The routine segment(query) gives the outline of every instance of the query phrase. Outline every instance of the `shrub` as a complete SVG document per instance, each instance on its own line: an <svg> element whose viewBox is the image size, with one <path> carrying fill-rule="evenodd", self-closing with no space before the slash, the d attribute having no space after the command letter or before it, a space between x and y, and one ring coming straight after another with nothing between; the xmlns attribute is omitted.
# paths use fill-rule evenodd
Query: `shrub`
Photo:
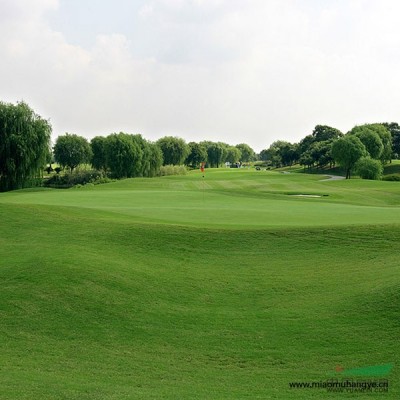
<svg viewBox="0 0 400 400"><path fill-rule="evenodd" d="M48 187L59 188L69 188L77 185L96 184L107 183L113 181L107 177L103 176L101 172L92 170L90 171L81 171L70 174L59 175L55 175L50 178L44 182L44 186Z"/></svg>
<svg viewBox="0 0 400 400"><path fill-rule="evenodd" d="M186 175L187 173L187 168L184 166L183 165L179 166L169 165L165 165L167 166L161 166L160 169L160 176L177 175Z"/></svg>
<svg viewBox="0 0 400 400"><path fill-rule="evenodd" d="M385 181L400 181L400 174L389 174L391 175L387 175L382 178Z"/></svg>
<svg viewBox="0 0 400 400"><path fill-rule="evenodd" d="M254 163L254 167L266 168L271 166L270 162L268 161L257 161L255 162Z"/></svg>
<svg viewBox="0 0 400 400"><path fill-rule="evenodd" d="M363 179L378 180L382 178L383 168L382 163L378 160L373 159L369 157L363 157L356 163L355 167L357 174Z"/></svg>

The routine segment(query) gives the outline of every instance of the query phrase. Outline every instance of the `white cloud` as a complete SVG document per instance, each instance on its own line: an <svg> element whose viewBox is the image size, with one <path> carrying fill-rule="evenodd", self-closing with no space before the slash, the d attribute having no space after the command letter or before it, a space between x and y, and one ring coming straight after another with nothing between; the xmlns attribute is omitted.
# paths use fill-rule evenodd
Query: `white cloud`
<svg viewBox="0 0 400 400"><path fill-rule="evenodd" d="M117 32L106 34L98 32L93 48L86 48L68 43L65 35L49 25L46 18L47 12L56 12L59 2L55 0L3 0L0 4L0 84L5 101L25 100L43 116L51 118L57 135L69 131L90 137L119 130L142 133L152 139L168 134L180 135L189 140L215 139L235 143L246 141L259 151L275 139L299 140L318 123L330 124L343 130L350 129L354 124L371 121L400 120L400 83L396 78L399 67L400 28L396 20L400 7L397 1L340 0L336 3L313 0L250 0L246 2L235 0L155 0L142 3L129 23L135 28L132 34Z"/></svg>
<svg viewBox="0 0 400 400"><path fill-rule="evenodd" d="M139 12L140 18L141 16L144 20L145 19L149 17L153 14L154 10L154 4L152 3L149 4L147 3L140 8Z"/></svg>
<svg viewBox="0 0 400 400"><path fill-rule="evenodd" d="M57 9L59 4L59 0L2 0L1 5L0 21L5 22L9 22L17 20L27 20L41 18L44 12Z"/></svg>

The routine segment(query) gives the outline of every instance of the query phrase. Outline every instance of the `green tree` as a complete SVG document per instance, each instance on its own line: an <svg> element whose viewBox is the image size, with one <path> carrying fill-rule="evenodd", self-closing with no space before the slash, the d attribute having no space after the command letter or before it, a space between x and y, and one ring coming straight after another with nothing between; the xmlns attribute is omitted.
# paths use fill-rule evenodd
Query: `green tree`
<svg viewBox="0 0 400 400"><path fill-rule="evenodd" d="M311 154L311 150L305 150L301 155L299 159L299 163L304 166L304 170L307 167L309 169L313 166L315 162L314 158Z"/></svg>
<svg viewBox="0 0 400 400"><path fill-rule="evenodd" d="M392 157L393 150L392 149L392 137L390 132L383 124L377 123L375 124L368 124L367 126L374 131L379 135L382 141L383 145L383 150L380 159L383 164L385 164L390 161L391 161Z"/></svg>
<svg viewBox="0 0 400 400"><path fill-rule="evenodd" d="M91 147L92 153L91 163L94 168L105 173L106 173L108 169L107 158L107 150L106 145L107 141L106 137L98 136L92 139L90 143Z"/></svg>
<svg viewBox="0 0 400 400"><path fill-rule="evenodd" d="M75 168L82 164L90 162L92 157L91 148L87 140L83 137L73 134L66 133L66 134L57 138L54 148L54 153L55 159L63 168L68 167L72 173Z"/></svg>
<svg viewBox="0 0 400 400"><path fill-rule="evenodd" d="M207 163L208 163L210 167L215 167L219 168L219 167L224 161L226 153L226 148L223 144L219 142L214 142L207 141L199 143L206 147L207 155Z"/></svg>
<svg viewBox="0 0 400 400"><path fill-rule="evenodd" d="M268 149L264 149L260 154L263 158L266 161L270 164L275 167L280 167L282 164L282 158L279 151L279 147L275 146L275 141Z"/></svg>
<svg viewBox="0 0 400 400"><path fill-rule="evenodd" d="M138 143L139 140L133 138L133 136L122 132L109 135L106 139L106 147L108 166L113 177L120 179L121 178L130 178L140 175L142 164L143 151Z"/></svg>
<svg viewBox="0 0 400 400"><path fill-rule="evenodd" d="M392 157L396 158L397 160L400 156L400 127L398 123L394 122L390 123L382 123L383 126L391 133L392 141Z"/></svg>
<svg viewBox="0 0 400 400"><path fill-rule="evenodd" d="M343 136L343 133L338 130L338 129L330 127L331 126L321 125L317 125L314 129L312 135L313 141L316 142L322 142L330 140L335 140Z"/></svg>
<svg viewBox="0 0 400 400"><path fill-rule="evenodd" d="M350 179L351 172L358 160L362 157L367 155L367 151L364 145L359 138L354 135L346 135L333 142L331 151L333 159L340 165L343 167L346 173L346 179Z"/></svg>
<svg viewBox="0 0 400 400"><path fill-rule="evenodd" d="M194 142L190 142L189 144L188 142L189 149L189 153L185 161L185 164L193 168L195 168L199 167L200 163L203 162L207 162L207 152L205 146L199 143Z"/></svg>
<svg viewBox="0 0 400 400"><path fill-rule="evenodd" d="M381 161L367 157L361 157L357 162L355 166L356 173L363 179L380 180L382 176L383 170L383 166Z"/></svg>
<svg viewBox="0 0 400 400"><path fill-rule="evenodd" d="M244 143L242 143L235 146L235 147L240 150L241 156L240 162L247 162L254 161L256 157L255 158L255 153L253 149L248 145Z"/></svg>
<svg viewBox="0 0 400 400"><path fill-rule="evenodd" d="M225 161L230 163L233 164L239 162L241 159L241 152L239 148L234 146L229 146L227 149L225 159Z"/></svg>
<svg viewBox="0 0 400 400"><path fill-rule="evenodd" d="M167 136L158 140L157 142L163 154L164 165L182 165L189 153L189 147L186 142L182 139L177 137Z"/></svg>
<svg viewBox="0 0 400 400"><path fill-rule="evenodd" d="M334 139L324 141L317 141L312 144L309 150L304 154L310 154L312 161L312 165L316 164L320 169L328 165L332 166L334 162L331 152L332 146ZM303 160L305 159L303 156Z"/></svg>
<svg viewBox="0 0 400 400"><path fill-rule="evenodd" d="M155 143L148 142L149 147L149 151L148 156L150 161L150 165L147 177L153 177L159 175L161 166L163 165L163 155L161 150L159 146Z"/></svg>
<svg viewBox="0 0 400 400"><path fill-rule="evenodd" d="M348 134L354 134L359 138L366 148L371 158L376 159L380 159L384 148L382 141L378 133L367 125L363 125L361 126L357 126L352 129Z"/></svg>
<svg viewBox="0 0 400 400"><path fill-rule="evenodd" d="M311 145L315 142L315 137L314 139L313 135L307 135L301 140L300 141L298 147L299 154L300 156L307 151L310 150Z"/></svg>
<svg viewBox="0 0 400 400"><path fill-rule="evenodd" d="M268 149L263 149L259 154L258 158L260 159L258 160L264 161L268 161L269 159L269 154Z"/></svg>
<svg viewBox="0 0 400 400"><path fill-rule="evenodd" d="M312 133L312 134L306 136L298 143L297 154L301 165L310 167L315 164L319 167L323 167L327 165L332 165L334 161L330 154L330 150L333 142L344 135L343 133L337 129L326 125L316 125Z"/></svg>
<svg viewBox="0 0 400 400"><path fill-rule="evenodd" d="M135 145L136 149L136 160L134 166L134 171L132 177L148 177L150 169L150 151L149 142L143 138L139 133L134 135L129 135L131 139Z"/></svg>
<svg viewBox="0 0 400 400"><path fill-rule="evenodd" d="M50 147L51 125L34 112L26 103L21 102L16 105L0 102L0 191L5 191L22 188L31 185L34 179L40 176L46 163L50 158Z"/></svg>
<svg viewBox="0 0 400 400"><path fill-rule="evenodd" d="M270 145L268 150L269 154L269 159L273 166L278 167L283 166L281 165L287 166L292 165L298 158L298 147L296 144L292 144L286 141L279 140L274 142Z"/></svg>
<svg viewBox="0 0 400 400"><path fill-rule="evenodd" d="M123 133L112 134L107 137L96 137L92 139L91 146L93 151L92 164L94 168L105 171L110 170L113 176L117 178L132 177L153 177L158 175L163 162L162 154L161 150L157 144L147 141L140 134L132 135Z"/></svg>
<svg viewBox="0 0 400 400"><path fill-rule="evenodd" d="M136 167L133 176L153 177L159 174L161 165L162 167L163 159L162 152L159 146L146 140L139 134L135 135L131 135L131 139L137 146L140 150L137 154L137 159L135 165Z"/></svg>

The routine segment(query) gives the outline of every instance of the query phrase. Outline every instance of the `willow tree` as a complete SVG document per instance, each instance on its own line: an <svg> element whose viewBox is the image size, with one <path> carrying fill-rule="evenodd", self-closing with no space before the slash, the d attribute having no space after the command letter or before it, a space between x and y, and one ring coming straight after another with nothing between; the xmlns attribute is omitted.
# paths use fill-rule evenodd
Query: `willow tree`
<svg viewBox="0 0 400 400"><path fill-rule="evenodd" d="M50 148L51 126L49 122L43 119L38 115L24 102L17 103L16 105L8 103L0 102L0 191L6 191L31 186L35 179L41 176L44 167L50 156Z"/></svg>
<svg viewBox="0 0 400 400"><path fill-rule="evenodd" d="M138 138L133 135L121 132L109 135L106 139L106 149L108 166L112 176L117 179L124 178L129 178L139 176L141 170L143 155L143 151L140 146Z"/></svg>
<svg viewBox="0 0 400 400"><path fill-rule="evenodd" d="M240 161L245 162L247 162L255 160L255 153L253 149L248 145L244 143L242 143L235 146L235 147L240 150L241 157Z"/></svg>
<svg viewBox="0 0 400 400"><path fill-rule="evenodd" d="M159 139L157 143L161 150L163 154L163 159L164 165L182 165L189 154L190 149L186 142L181 138L169 136L164 137Z"/></svg>
<svg viewBox="0 0 400 400"><path fill-rule="evenodd" d="M333 159L340 165L343 167L346 173L346 179L350 179L351 171L354 167L359 159L368 155L367 149L358 137L354 135L347 134L333 142L331 151Z"/></svg>
<svg viewBox="0 0 400 400"><path fill-rule="evenodd" d="M361 126L356 126L348 133L356 135L359 138L366 148L369 154L372 159L379 159L382 155L384 148L383 142L381 138L378 133L374 130L368 127L368 125L363 125Z"/></svg>
<svg viewBox="0 0 400 400"><path fill-rule="evenodd" d="M90 143L92 154L91 163L94 168L106 174L108 169L107 158L107 151L106 146L107 139L101 136L97 136L92 139Z"/></svg>

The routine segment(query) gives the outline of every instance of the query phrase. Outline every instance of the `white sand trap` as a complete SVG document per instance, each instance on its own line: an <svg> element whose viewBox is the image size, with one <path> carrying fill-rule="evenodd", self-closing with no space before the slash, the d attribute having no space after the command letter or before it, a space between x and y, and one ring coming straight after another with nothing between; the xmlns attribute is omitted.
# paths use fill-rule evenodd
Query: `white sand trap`
<svg viewBox="0 0 400 400"><path fill-rule="evenodd" d="M320 180L321 181L329 181L344 180L345 178L346 177L335 175L324 175L328 177L328 178Z"/></svg>
<svg viewBox="0 0 400 400"><path fill-rule="evenodd" d="M294 194L289 196L302 197L318 198L322 197L321 195L317 195L303 194Z"/></svg>

